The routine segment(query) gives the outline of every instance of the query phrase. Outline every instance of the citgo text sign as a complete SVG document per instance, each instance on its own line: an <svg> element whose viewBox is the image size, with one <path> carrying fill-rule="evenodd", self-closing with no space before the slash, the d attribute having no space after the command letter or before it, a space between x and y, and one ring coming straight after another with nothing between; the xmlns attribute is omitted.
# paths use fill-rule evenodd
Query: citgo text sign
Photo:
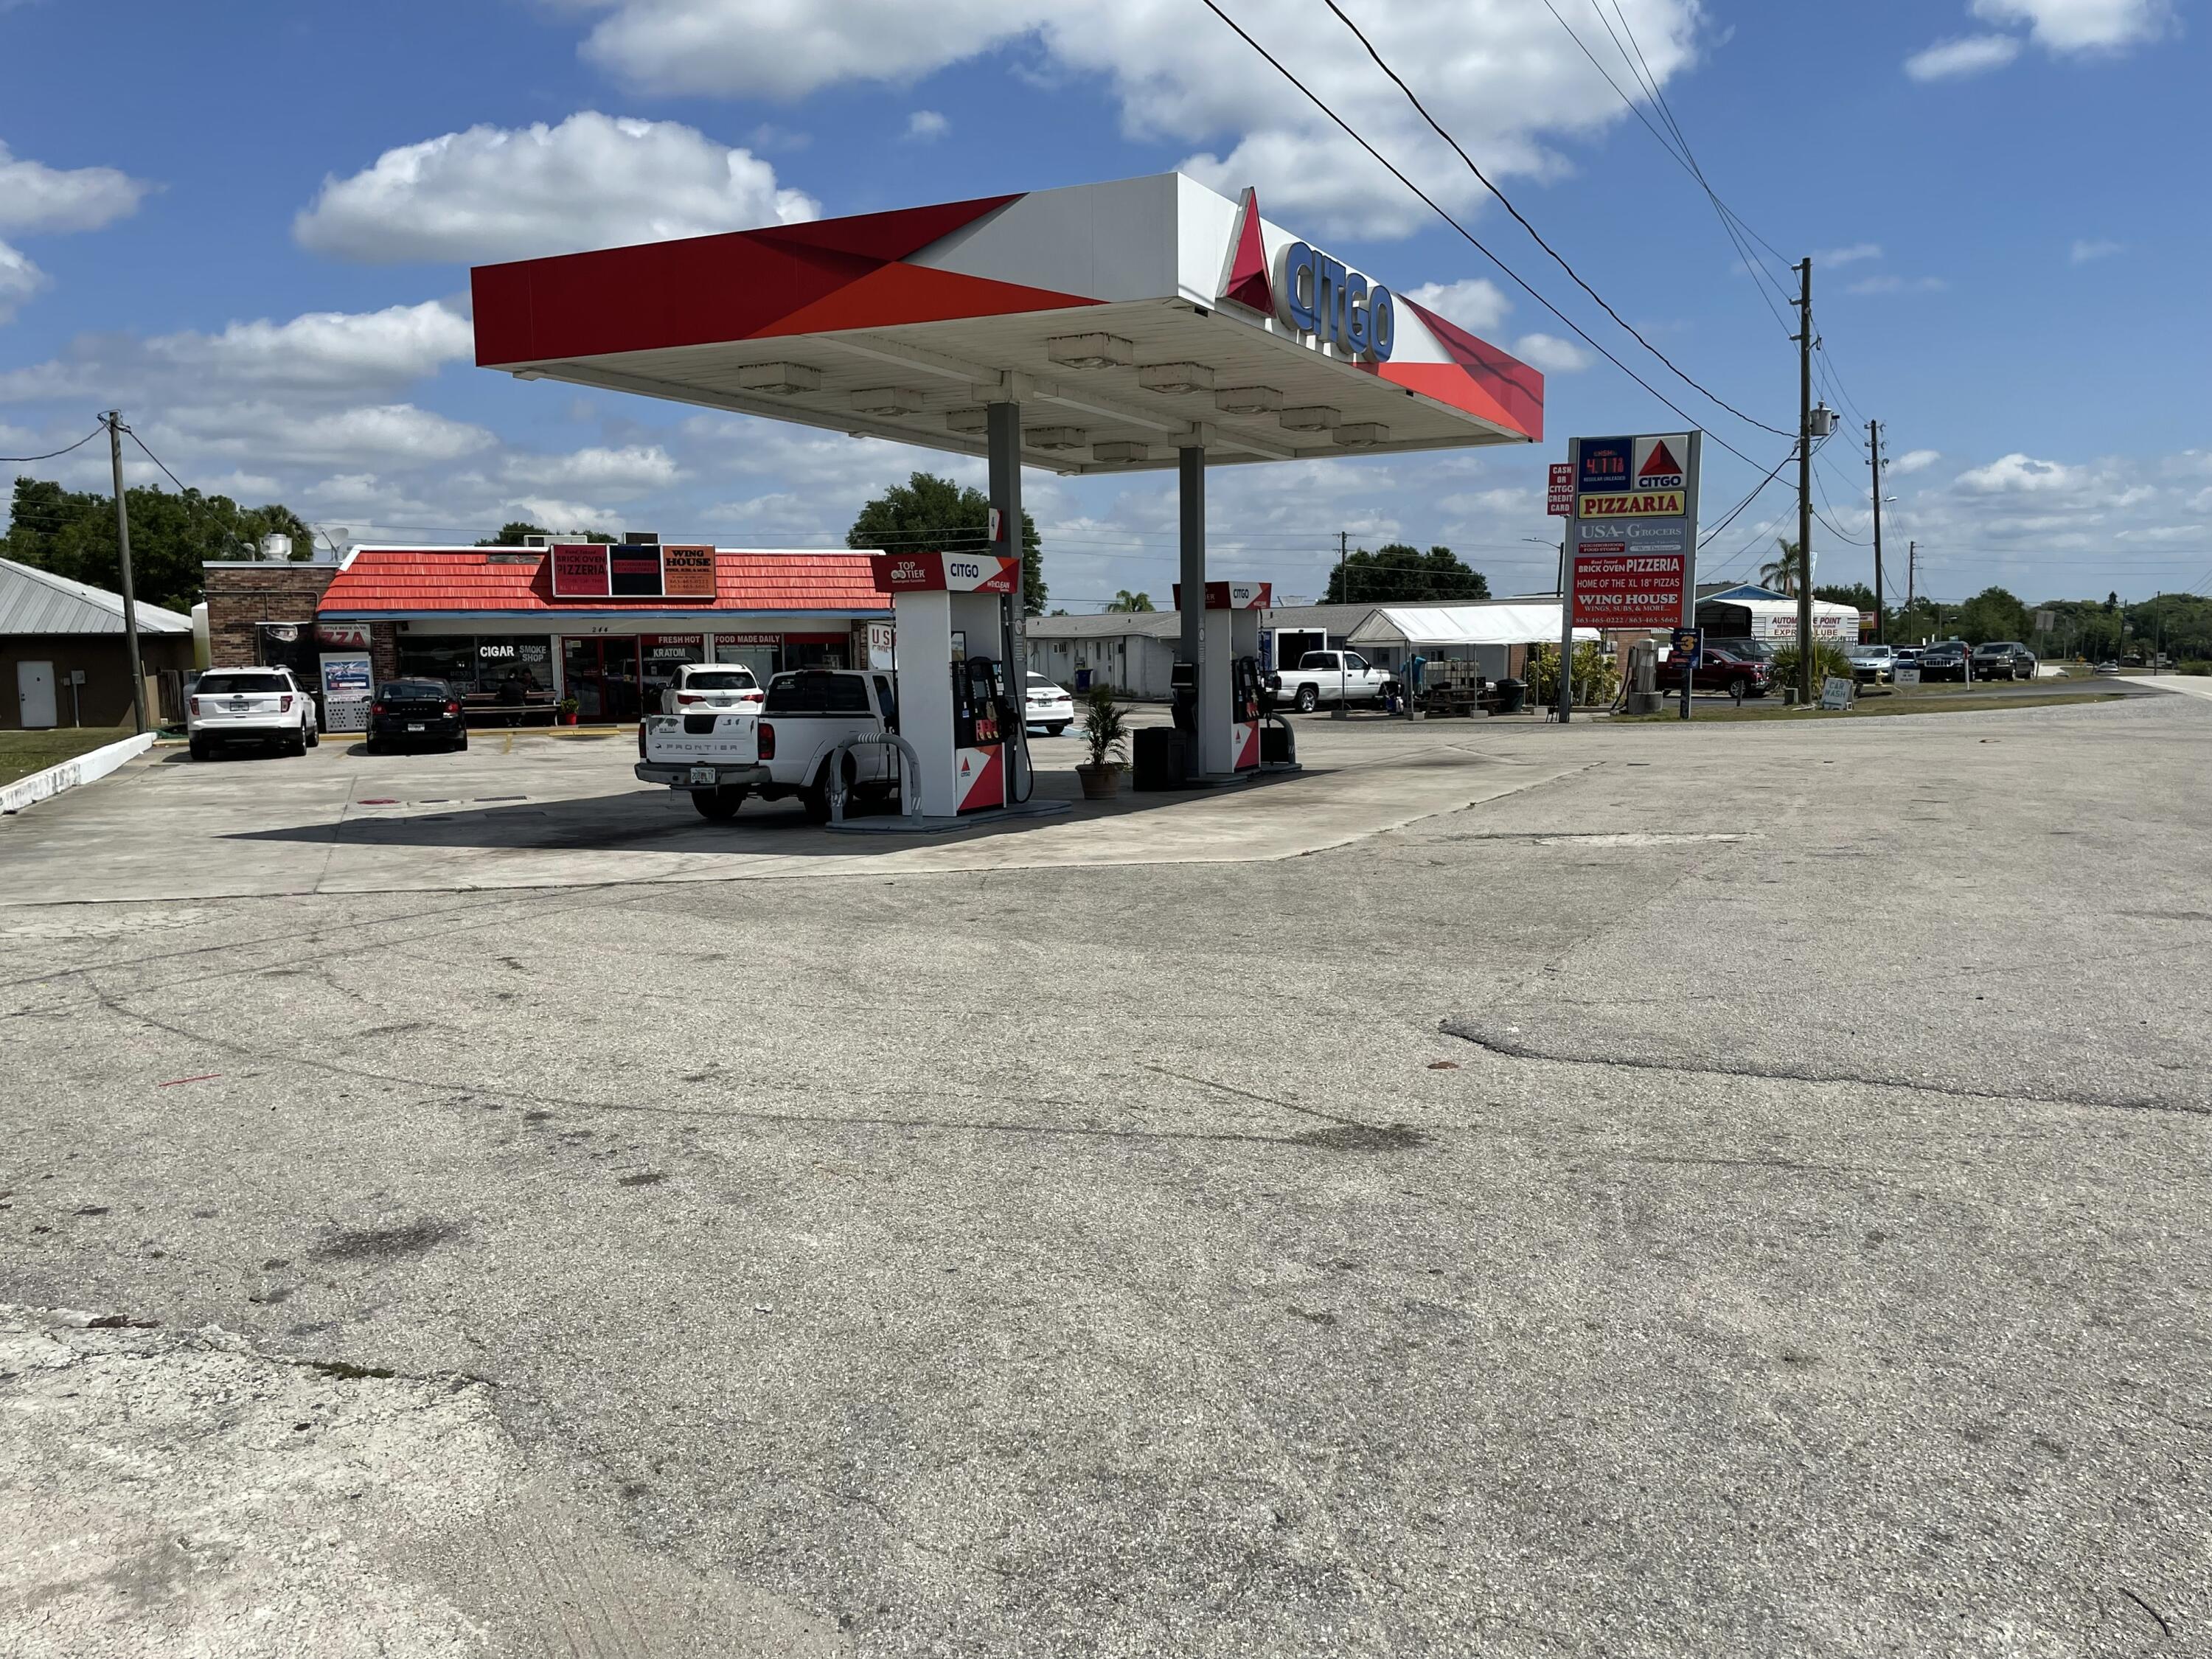
<svg viewBox="0 0 2212 1659"><path fill-rule="evenodd" d="M1302 241L1294 241L1285 249L1274 289L1278 319L1300 333L1313 335L1320 342L1334 343L1346 355L1381 362L1390 359L1395 347L1395 304L1389 289Z"/></svg>
<svg viewBox="0 0 2212 1659"><path fill-rule="evenodd" d="M1570 607L1572 626L1611 629L1668 629L1690 623L1693 605L1698 470L1702 434L1694 433L1579 439L1571 445Z"/></svg>

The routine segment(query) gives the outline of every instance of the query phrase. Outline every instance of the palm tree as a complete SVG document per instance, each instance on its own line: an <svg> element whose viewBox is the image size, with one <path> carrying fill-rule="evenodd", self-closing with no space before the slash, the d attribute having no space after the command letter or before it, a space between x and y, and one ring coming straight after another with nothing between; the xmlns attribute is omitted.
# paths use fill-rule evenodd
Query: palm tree
<svg viewBox="0 0 2212 1659"><path fill-rule="evenodd" d="M1118 591L1115 599L1104 607L1107 611L1112 613L1127 613L1153 612L1157 607L1146 592L1132 592L1127 589Z"/></svg>
<svg viewBox="0 0 2212 1659"><path fill-rule="evenodd" d="M1799 544L1787 538L1777 538L1779 557L1761 565L1758 577L1759 585L1777 592L1793 597L1797 592L1798 573L1802 562Z"/></svg>

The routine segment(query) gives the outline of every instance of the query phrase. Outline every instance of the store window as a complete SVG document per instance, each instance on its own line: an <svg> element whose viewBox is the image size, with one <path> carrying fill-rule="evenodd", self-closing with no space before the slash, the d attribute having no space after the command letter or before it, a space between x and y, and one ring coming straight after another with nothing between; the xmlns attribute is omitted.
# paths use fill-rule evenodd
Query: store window
<svg viewBox="0 0 2212 1659"><path fill-rule="evenodd" d="M514 724L550 722L555 706L551 638L545 635L433 635L402 634L398 643L401 677L436 678L447 682L464 702L474 724Z"/></svg>
<svg viewBox="0 0 2212 1659"><path fill-rule="evenodd" d="M678 669L686 663L701 663L707 660L705 635L642 635L639 641L645 707L655 710L663 707L663 694L673 680Z"/></svg>

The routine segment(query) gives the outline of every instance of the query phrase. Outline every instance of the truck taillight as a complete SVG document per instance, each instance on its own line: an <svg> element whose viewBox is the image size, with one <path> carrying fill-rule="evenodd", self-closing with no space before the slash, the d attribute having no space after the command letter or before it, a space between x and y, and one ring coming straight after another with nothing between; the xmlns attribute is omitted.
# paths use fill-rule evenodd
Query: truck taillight
<svg viewBox="0 0 2212 1659"><path fill-rule="evenodd" d="M196 696L188 698L188 711L190 714L196 716L200 713L200 700Z"/></svg>
<svg viewBox="0 0 2212 1659"><path fill-rule="evenodd" d="M280 696L280 713L288 713L291 708L294 699L291 695L287 694Z"/></svg>
<svg viewBox="0 0 2212 1659"><path fill-rule="evenodd" d="M383 715L386 711L385 706L380 702L372 702L371 714L376 715Z"/></svg>
<svg viewBox="0 0 2212 1659"><path fill-rule="evenodd" d="M448 701L445 706L445 712L448 714L459 714L461 711L461 704L457 701Z"/></svg>
<svg viewBox="0 0 2212 1659"><path fill-rule="evenodd" d="M757 726L757 753L759 760L767 761L775 758L775 729L772 725L763 722Z"/></svg>

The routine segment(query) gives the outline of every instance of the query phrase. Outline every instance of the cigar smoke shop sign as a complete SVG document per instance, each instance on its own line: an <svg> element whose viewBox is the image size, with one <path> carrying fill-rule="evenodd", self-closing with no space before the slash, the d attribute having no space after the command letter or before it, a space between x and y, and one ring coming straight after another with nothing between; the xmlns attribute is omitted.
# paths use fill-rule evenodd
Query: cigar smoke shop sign
<svg viewBox="0 0 2212 1659"><path fill-rule="evenodd" d="M1693 433L1571 440L1569 465L1573 477L1573 512L1569 523L1572 624L1577 627L1668 629L1693 623L1698 484L1702 434Z"/></svg>

